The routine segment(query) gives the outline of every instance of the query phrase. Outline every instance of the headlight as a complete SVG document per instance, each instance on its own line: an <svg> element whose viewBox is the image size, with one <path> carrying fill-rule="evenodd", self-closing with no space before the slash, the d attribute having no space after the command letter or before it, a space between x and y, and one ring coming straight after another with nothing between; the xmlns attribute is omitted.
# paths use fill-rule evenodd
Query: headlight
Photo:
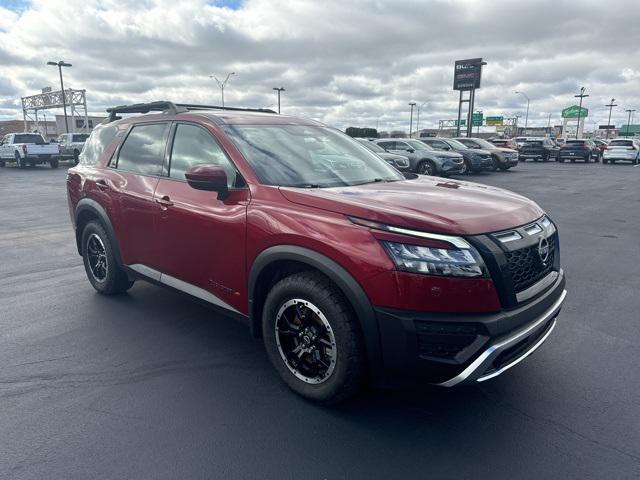
<svg viewBox="0 0 640 480"><path fill-rule="evenodd" d="M463 277L481 277L485 275L484 263L475 250L471 249L453 249L437 248L385 241L381 241L383 245L399 270L415 273L433 275Z"/></svg>

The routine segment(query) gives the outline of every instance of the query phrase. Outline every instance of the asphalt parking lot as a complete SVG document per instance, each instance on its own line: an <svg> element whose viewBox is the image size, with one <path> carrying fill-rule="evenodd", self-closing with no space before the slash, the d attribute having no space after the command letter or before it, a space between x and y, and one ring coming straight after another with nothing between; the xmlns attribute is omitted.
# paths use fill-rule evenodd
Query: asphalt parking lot
<svg viewBox="0 0 640 480"><path fill-rule="evenodd" d="M369 391L349 404L333 409L320 408L291 394L270 367L261 343L251 338L246 327L180 295L139 281L127 295L109 299L96 294L87 281L69 223L65 191L65 168L0 169L0 456L0 478L25 479L328 478L608 478L623 479L640 477L640 294L640 169L628 165L525 163L508 172L472 176L468 179L507 188L535 199L560 226L563 266L568 278L568 299L552 337L532 357L493 381L455 390L429 388Z"/></svg>

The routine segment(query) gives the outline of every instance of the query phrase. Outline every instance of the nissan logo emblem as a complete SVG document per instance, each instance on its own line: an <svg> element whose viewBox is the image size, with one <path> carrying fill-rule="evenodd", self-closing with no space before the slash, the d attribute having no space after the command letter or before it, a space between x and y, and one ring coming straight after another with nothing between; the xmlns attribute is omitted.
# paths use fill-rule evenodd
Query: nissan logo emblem
<svg viewBox="0 0 640 480"><path fill-rule="evenodd" d="M538 243L538 254L541 261L543 265L546 265L550 255L550 249L548 240L544 236L540 236Z"/></svg>

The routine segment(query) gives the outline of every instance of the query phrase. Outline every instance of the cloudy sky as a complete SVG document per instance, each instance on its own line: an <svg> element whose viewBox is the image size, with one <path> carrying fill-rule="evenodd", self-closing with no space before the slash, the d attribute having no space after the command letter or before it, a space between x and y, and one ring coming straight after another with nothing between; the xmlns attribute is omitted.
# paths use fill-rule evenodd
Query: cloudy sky
<svg viewBox="0 0 640 480"><path fill-rule="evenodd" d="M426 103L421 110L421 127L436 127L439 120L457 116L457 93L452 90L453 64L456 59L483 57L487 64L475 106L487 115L524 116L527 101L514 90L526 92L531 99L529 125L546 126L549 113L553 125L560 122L560 109L574 103L574 96L583 84L591 96L584 100L590 112L587 128L607 120L606 104L613 96L618 104L613 119L619 124L626 120L625 108L640 108L640 0L527 0L439 1L293 0L0 0L0 119L21 118L20 97L38 93L43 86L58 86L57 69L45 65L48 60L65 60L74 66L64 71L67 87L86 90L90 111L98 114L111 105L165 99L179 102L220 104L220 91L210 74L221 78L234 71L225 91L226 105L275 108L276 96L272 88L283 86L282 112L308 116L340 128L352 125L407 130L409 119L408 102Z"/></svg>

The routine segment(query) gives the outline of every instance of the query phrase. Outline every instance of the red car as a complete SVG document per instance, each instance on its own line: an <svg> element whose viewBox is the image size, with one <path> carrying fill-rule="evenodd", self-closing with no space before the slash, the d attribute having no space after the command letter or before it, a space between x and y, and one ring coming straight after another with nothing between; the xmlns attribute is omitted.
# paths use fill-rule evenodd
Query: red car
<svg viewBox="0 0 640 480"><path fill-rule="evenodd" d="M81 155L79 165L69 170L67 183L70 214L89 281L98 292L109 295L127 291L140 278L190 294L246 321L255 336L262 337L272 364L289 387L302 396L326 404L350 398L364 383L384 384L404 378L446 386L485 381L507 370L535 350L551 333L566 295L556 226L532 200L497 188L415 174L403 175L349 136L314 121L259 111L196 107L159 102L111 108L109 119L93 131ZM161 112L118 119L118 114Z"/></svg>

